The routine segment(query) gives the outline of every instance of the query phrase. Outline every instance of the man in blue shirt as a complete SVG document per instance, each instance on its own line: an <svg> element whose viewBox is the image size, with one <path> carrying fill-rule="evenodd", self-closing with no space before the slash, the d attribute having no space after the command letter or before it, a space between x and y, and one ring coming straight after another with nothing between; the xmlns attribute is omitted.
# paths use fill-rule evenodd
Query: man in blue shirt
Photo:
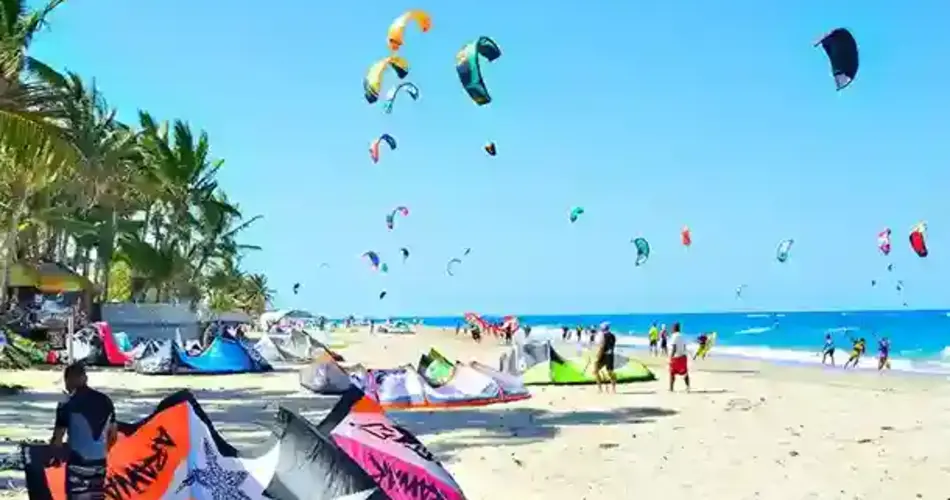
<svg viewBox="0 0 950 500"><path fill-rule="evenodd" d="M110 398L104 394L88 387L84 364L79 363L68 365L64 372L64 382L69 398L57 407L54 429L50 444L57 449L57 457L66 458L66 494L68 499L83 500L99 500L105 498L106 461L108 451L116 439L117 431L114 405Z"/></svg>

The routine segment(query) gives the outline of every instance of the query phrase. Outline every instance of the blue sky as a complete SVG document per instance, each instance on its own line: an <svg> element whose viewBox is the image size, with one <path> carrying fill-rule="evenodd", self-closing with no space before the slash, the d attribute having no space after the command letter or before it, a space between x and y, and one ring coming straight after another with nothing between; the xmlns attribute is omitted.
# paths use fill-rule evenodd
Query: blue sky
<svg viewBox="0 0 950 500"><path fill-rule="evenodd" d="M249 268L266 272L279 293L278 305L334 314L459 314L464 311L542 313L867 308L900 307L892 282L901 275L912 307L946 307L947 187L950 35L944 25L950 4L933 0L911 2L797 1L559 2L485 0L476 4L424 1L413 4L285 1L263 10L258 2L102 1L68 3L53 17L51 30L37 39L33 54L52 64L93 77L126 118L142 107L162 118L182 117L210 133L215 154L226 159L222 182L248 213L266 217L246 237L266 249L247 258ZM399 101L392 116L364 103L360 81L370 63L386 55L386 28L395 17L412 6L429 10L435 23L427 35L410 30L402 53L412 64L410 79L422 89L419 102ZM484 69L494 103L478 108L465 96L453 68L454 53L480 34L495 38L504 56ZM855 84L836 93L826 56L811 44L838 25L850 28L859 42L862 66ZM910 226L927 219L932 258L918 260L905 244ZM888 277L874 240L883 226L895 228L894 274ZM384 131L396 136L400 147L373 166L366 151L370 140ZM634 268L630 237L643 235L654 247L649 265ZM369 271L359 254L371 248L381 253L392 269L386 277ZM392 233L385 229L384 213L402 203L413 211ZM790 260L782 266L774 261L774 248L783 237L797 240ZM473 251L452 279L444 274L444 263L468 246ZM694 246L687 251L679 245L679 228L686 223L694 230ZM566 217L574 204L588 212L573 226ZM480 148L488 139L497 142L499 155L490 159ZM414 253L404 266L397 253L403 245ZM747 283L746 299L736 302L734 288ZM297 281L303 283L299 296L289 292Z"/></svg>

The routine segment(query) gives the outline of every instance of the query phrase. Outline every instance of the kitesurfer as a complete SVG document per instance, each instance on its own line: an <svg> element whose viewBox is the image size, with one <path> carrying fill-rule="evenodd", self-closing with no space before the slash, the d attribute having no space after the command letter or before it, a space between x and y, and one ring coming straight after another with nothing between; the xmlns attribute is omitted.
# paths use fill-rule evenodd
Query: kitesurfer
<svg viewBox="0 0 950 500"><path fill-rule="evenodd" d="M659 335L659 331L655 322L651 326L648 332L649 346L649 350L650 354L655 356L659 354L658 345Z"/></svg>
<svg viewBox="0 0 950 500"><path fill-rule="evenodd" d="M844 365L845 370L850 366L856 368L859 362L860 358L866 350L866 342L863 337L856 340L852 339L853 346L851 355Z"/></svg>
<svg viewBox="0 0 950 500"><path fill-rule="evenodd" d="M680 331L680 324L676 321L672 326L672 331L671 340L672 348L670 354L669 369L670 373L669 384L669 391L673 392L675 380L677 376L683 376L686 386L687 392L690 392L690 380L688 370L688 353L685 341Z"/></svg>
<svg viewBox="0 0 950 500"><path fill-rule="evenodd" d="M833 367L835 365L834 356L835 350L835 346L833 338L830 333L826 333L823 347L821 352L822 356L821 364L826 364L826 360L830 359L830 362Z"/></svg>
<svg viewBox="0 0 950 500"><path fill-rule="evenodd" d="M88 387L85 366L81 363L73 363L64 369L64 385L69 398L57 406L53 435L49 441L54 450L54 462L64 459L66 463L65 486L67 499L105 499L107 453L117 439L117 432L114 403L107 395Z"/></svg>
<svg viewBox="0 0 950 500"><path fill-rule="evenodd" d="M616 375L614 369L614 354L616 343L616 336L611 332L609 323L605 322L601 324L601 343L598 349L594 369L595 378L598 388L598 392L602 392L602 385L606 385L609 379L611 392L616 393ZM602 375L605 370L607 376L605 379Z"/></svg>
<svg viewBox="0 0 950 500"><path fill-rule="evenodd" d="M887 337L882 337L878 343L878 370L881 371L886 368L890 370L889 355L890 343Z"/></svg>
<svg viewBox="0 0 950 500"><path fill-rule="evenodd" d="M697 338L698 347L696 352L694 353L693 360L695 360L699 357L702 357L704 360L708 350L709 342L709 336L705 333L701 333Z"/></svg>

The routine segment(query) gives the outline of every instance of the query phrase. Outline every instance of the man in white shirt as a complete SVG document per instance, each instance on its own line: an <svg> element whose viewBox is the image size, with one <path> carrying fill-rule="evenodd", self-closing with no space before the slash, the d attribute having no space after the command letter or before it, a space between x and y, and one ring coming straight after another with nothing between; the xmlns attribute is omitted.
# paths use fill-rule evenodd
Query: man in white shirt
<svg viewBox="0 0 950 500"><path fill-rule="evenodd" d="M687 393L690 389L690 380L688 372L688 362L689 354L683 337L680 330L680 325L677 321L672 327L670 359L669 366L670 371L669 388L671 392L674 390L674 384L677 376L683 376L686 384Z"/></svg>

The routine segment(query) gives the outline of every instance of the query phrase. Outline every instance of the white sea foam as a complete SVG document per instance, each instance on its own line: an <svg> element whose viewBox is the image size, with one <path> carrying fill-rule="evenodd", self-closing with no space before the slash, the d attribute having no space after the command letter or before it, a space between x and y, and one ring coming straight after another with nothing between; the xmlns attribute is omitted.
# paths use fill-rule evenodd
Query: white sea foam
<svg viewBox="0 0 950 500"><path fill-rule="evenodd" d="M749 328L735 332L736 335L755 335L764 333L772 330L772 327L752 327L754 328Z"/></svg>

